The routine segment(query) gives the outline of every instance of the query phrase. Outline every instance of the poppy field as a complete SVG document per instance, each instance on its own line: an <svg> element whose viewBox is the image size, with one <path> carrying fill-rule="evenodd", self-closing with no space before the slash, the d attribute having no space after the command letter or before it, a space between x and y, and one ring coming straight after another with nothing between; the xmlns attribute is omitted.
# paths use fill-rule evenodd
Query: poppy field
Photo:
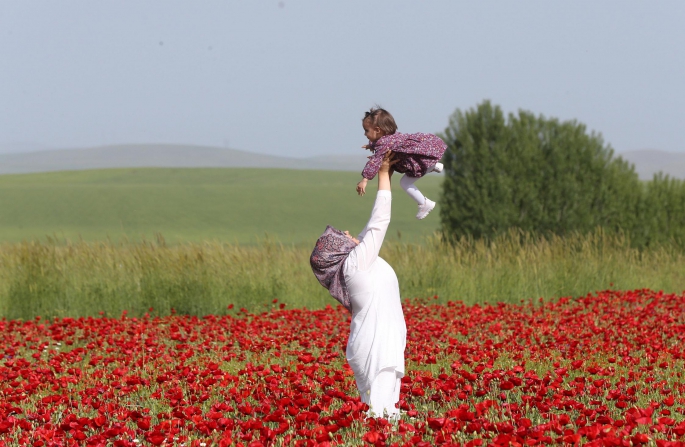
<svg viewBox="0 0 685 447"><path fill-rule="evenodd" d="M666 294L649 290L605 291L578 298L564 298L550 302L467 306L460 302L437 303L434 299L406 300L403 304L407 325L406 376L402 379L401 420L393 424L383 419L367 419L344 355L350 316L341 306L318 310L290 309L276 301L260 314L232 308L227 315L118 317L0 320L0 446L112 445L117 446L164 445L194 446L343 445L443 445L484 446L568 444L602 446L685 445L685 384L683 363L685 356L685 294Z"/></svg>

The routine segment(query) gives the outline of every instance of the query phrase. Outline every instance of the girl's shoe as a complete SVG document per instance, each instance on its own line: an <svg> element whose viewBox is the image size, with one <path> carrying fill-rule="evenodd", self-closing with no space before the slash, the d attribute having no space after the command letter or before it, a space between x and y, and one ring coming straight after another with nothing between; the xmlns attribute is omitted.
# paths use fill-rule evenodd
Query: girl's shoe
<svg viewBox="0 0 685 447"><path fill-rule="evenodd" d="M435 207L436 203L426 198L425 199L424 204L418 206L418 212L416 216L417 219L424 219Z"/></svg>
<svg viewBox="0 0 685 447"><path fill-rule="evenodd" d="M441 173L443 170L443 164L439 162L437 162L432 169L431 173L432 172Z"/></svg>

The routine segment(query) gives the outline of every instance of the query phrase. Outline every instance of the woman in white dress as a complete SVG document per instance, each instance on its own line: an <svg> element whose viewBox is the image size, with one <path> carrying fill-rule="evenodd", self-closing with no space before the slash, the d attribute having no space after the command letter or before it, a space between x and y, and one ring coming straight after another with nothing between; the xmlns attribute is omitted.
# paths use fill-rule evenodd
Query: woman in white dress
<svg viewBox="0 0 685 447"><path fill-rule="evenodd" d="M396 406L399 400L401 380L404 374L404 353L406 342L406 327L401 304L398 281L393 268L378 255L390 222L391 212L391 191L390 184L392 159L386 157L378 175L378 191L369 222L356 238L329 225L318 241L310 259L313 271L320 283L329 290L332 296L353 314L346 352L347 360L354 373L361 400L370 406L369 414L378 417L399 418L399 410Z"/></svg>

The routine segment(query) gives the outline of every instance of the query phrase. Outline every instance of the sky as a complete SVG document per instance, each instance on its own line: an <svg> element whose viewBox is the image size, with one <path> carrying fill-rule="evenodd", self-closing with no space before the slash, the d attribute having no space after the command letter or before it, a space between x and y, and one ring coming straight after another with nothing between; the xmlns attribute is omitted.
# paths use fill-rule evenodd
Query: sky
<svg viewBox="0 0 685 447"><path fill-rule="evenodd" d="M122 144L163 143L217 146L275 155L302 157L335 154L355 154L365 142L361 122L365 110L378 103L393 114L401 132L442 132L456 109L469 110L487 98L508 113L522 109L563 120L576 119L600 134L618 152L646 149L685 152L685 25L685 3L681 0L646 1L606 0L555 1L365 0L325 1L317 0L185 1L169 0L0 0L0 152Z"/></svg>

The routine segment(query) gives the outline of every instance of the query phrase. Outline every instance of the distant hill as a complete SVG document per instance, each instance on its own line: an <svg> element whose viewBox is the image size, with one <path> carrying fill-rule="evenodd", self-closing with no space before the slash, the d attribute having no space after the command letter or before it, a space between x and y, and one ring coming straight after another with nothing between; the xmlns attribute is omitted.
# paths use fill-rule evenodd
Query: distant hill
<svg viewBox="0 0 685 447"><path fill-rule="evenodd" d="M236 150L202 146L172 145L158 144L160 145L129 145L107 146L79 149L46 150L20 153L0 154L0 174L36 173L41 172L114 168L149 167L188 168L208 167L223 168L250 167L352 171L361 171L366 161L366 154L361 150L358 156L338 155L304 158L281 157Z"/></svg>
<svg viewBox="0 0 685 447"><path fill-rule="evenodd" d="M5 142L0 144L0 154L2 154L28 152L47 150L52 149L48 147L39 143L31 142Z"/></svg>
<svg viewBox="0 0 685 447"><path fill-rule="evenodd" d="M228 168L250 167L350 171L361 172L366 160L367 153L360 151L355 155L342 154L304 158L282 157L216 147L162 144L147 145L122 145L75 149L42 150L17 153L0 153L0 174L36 173L41 172L116 168L147 167L190 168L205 167ZM654 173L661 171L675 178L685 179L685 153L671 152L656 150L638 150L615 154L634 164L637 172L641 179L650 180Z"/></svg>
<svg viewBox="0 0 685 447"><path fill-rule="evenodd" d="M651 180L654 174L660 171L675 178L681 179L685 179L685 152L670 152L658 150L638 150L634 151L626 152L616 154L635 165L636 171L641 179L646 180Z"/></svg>

